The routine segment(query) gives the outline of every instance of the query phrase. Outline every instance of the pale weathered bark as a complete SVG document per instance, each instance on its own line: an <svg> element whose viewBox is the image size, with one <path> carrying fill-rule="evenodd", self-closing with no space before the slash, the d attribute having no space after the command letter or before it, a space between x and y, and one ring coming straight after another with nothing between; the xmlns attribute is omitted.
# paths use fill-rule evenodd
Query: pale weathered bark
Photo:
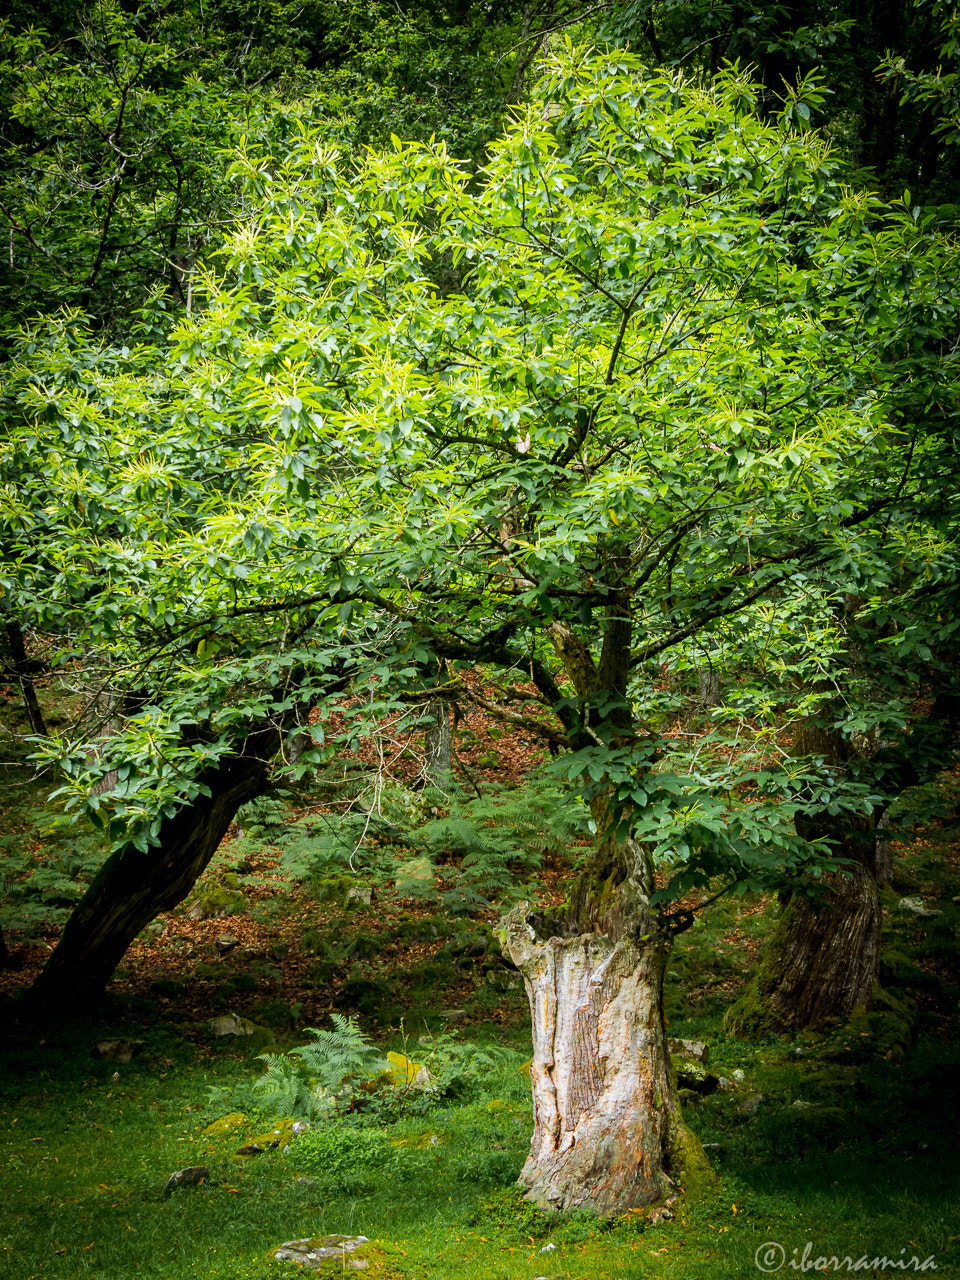
<svg viewBox="0 0 960 1280"><path fill-rule="evenodd" d="M671 1077L662 1007L662 984L670 940L655 931L649 937L632 928L616 939L602 932L562 936L563 922L529 914L524 903L507 918L503 932L505 948L524 976L532 1015L534 1056L530 1067L535 1125L530 1152L520 1176L529 1200L560 1212L583 1206L606 1217L668 1200L677 1194L682 1173L683 1125Z"/></svg>

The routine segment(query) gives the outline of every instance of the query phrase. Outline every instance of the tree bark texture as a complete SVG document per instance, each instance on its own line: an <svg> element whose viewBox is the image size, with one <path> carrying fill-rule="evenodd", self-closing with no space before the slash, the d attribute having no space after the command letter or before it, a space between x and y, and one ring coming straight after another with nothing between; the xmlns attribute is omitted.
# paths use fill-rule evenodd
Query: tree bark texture
<svg viewBox="0 0 960 1280"><path fill-rule="evenodd" d="M211 795L198 797L162 823L158 844L145 853L127 846L110 856L67 922L57 946L31 990L30 998L33 1005L56 1012L66 1003L86 1003L99 997L133 939L159 913L170 910L185 898L213 856L238 809L265 789L268 761L279 747L280 733L273 727L251 734L236 753L223 759L202 777Z"/></svg>
<svg viewBox="0 0 960 1280"><path fill-rule="evenodd" d="M436 698L427 704L423 715L433 722L425 731L425 773L430 785L444 791L450 791L452 779L452 748L449 704L445 698Z"/></svg>
<svg viewBox="0 0 960 1280"><path fill-rule="evenodd" d="M27 717L32 733L38 736L46 736L46 727L33 680L33 667L27 654L23 632L16 622L6 624L6 635L11 654L13 667L19 683Z"/></svg>
<svg viewBox="0 0 960 1280"><path fill-rule="evenodd" d="M834 874L823 877L830 889L823 903L815 909L804 895L792 894L766 951L757 977L725 1018L725 1026L734 1032L754 1034L818 1028L834 1019L845 1019L868 1000L876 982L880 944L881 909L877 882L870 867L855 863L848 876Z"/></svg>
<svg viewBox="0 0 960 1280"><path fill-rule="evenodd" d="M528 1189L526 1198L546 1208L566 1211L582 1206L607 1217L669 1199L678 1190L677 1177L681 1175L682 1120L671 1077L662 1009L662 983L670 941L655 937L644 942L626 934L617 939L600 932L550 936L550 922L528 914L524 903L505 920L504 946L524 977L532 1014L534 1055L530 1069L535 1125L530 1152L519 1179Z"/></svg>

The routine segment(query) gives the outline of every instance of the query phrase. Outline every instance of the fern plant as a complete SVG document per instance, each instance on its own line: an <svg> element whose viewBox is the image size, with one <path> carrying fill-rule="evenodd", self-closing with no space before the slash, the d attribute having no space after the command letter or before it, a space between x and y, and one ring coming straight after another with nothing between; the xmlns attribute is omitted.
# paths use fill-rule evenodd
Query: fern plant
<svg viewBox="0 0 960 1280"><path fill-rule="evenodd" d="M313 1039L310 1043L293 1048L287 1053L265 1053L258 1056L266 1063L265 1073L252 1084L260 1107L274 1116L318 1120L348 1109L353 1093L347 1082L367 1074L379 1052L359 1028L355 1018L332 1013L333 1030L307 1029Z"/></svg>

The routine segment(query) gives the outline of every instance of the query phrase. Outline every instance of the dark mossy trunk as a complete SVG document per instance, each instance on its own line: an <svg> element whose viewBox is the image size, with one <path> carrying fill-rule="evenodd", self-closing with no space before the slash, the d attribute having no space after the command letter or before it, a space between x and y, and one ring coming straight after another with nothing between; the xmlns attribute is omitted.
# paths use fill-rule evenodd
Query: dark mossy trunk
<svg viewBox="0 0 960 1280"><path fill-rule="evenodd" d="M816 1028L834 1019L846 1019L870 998L877 984L882 916L878 885L889 880L892 868L886 808L874 808L870 814L799 814L796 820L797 833L807 840L827 838L834 854L847 860L846 874L830 873L816 882L827 890L816 904L801 892L790 895L755 978L725 1017L725 1027L737 1034L755 1034ZM939 691L929 714L903 740L864 756L838 730L810 720L795 736L796 754L818 755L843 768L853 762L872 779L877 791L891 799L909 787L928 781L952 761L956 729L960 719L960 696L950 682Z"/></svg>
<svg viewBox="0 0 960 1280"><path fill-rule="evenodd" d="M813 886L824 891L814 900L799 889L787 897L779 923L766 949L759 971L745 993L726 1014L725 1026L739 1035L816 1028L834 1019L845 1018L868 999L876 980L879 957L881 912L876 873L876 816L814 812L797 814L795 824L798 835L806 841L828 840L833 855L848 860L844 872L824 874ZM854 757L853 745L837 728L810 719L795 734L794 745L797 755L815 755L841 766Z"/></svg>
<svg viewBox="0 0 960 1280"><path fill-rule="evenodd" d="M224 758L201 778L211 793L182 806L172 817L163 820L157 844L144 853L130 847L115 852L108 859L67 922L57 946L28 996L35 1008L52 1014L98 999L135 936L159 913L170 910L183 901L214 855L239 807L264 790L269 760L279 748L279 732L272 727L252 734L234 754Z"/></svg>
<svg viewBox="0 0 960 1280"><path fill-rule="evenodd" d="M46 729L43 715L37 695L34 680L36 672L42 665L32 662L27 654L25 640L22 630L17 623L11 622L6 625L6 635L11 657L12 666L19 684L29 725L33 734L37 736L46 736Z"/></svg>
<svg viewBox="0 0 960 1280"><path fill-rule="evenodd" d="M819 883L827 888L821 900L813 903L804 893L792 892L767 947L758 973L741 999L728 1011L724 1027L738 1034L756 1034L818 1028L835 1019L846 1019L870 998L877 976L882 915L875 867L873 823L865 818L851 831L851 818L797 824L803 837L828 836L833 842L835 854L851 859L845 873L824 874Z"/></svg>

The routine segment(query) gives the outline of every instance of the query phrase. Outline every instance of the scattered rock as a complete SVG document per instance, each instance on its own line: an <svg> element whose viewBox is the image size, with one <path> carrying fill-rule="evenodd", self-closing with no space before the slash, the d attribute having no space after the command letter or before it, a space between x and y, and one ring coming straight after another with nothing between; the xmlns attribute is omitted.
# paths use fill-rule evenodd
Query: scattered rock
<svg viewBox="0 0 960 1280"><path fill-rule="evenodd" d="M163 1195L168 1195L174 1190L182 1186L197 1186L209 1178L209 1169L205 1166L190 1166L177 1171L170 1175L164 1188Z"/></svg>
<svg viewBox="0 0 960 1280"><path fill-rule="evenodd" d="M734 1069L731 1073L731 1078L734 1083L742 1083L745 1079L745 1073L740 1069Z"/></svg>
<svg viewBox="0 0 960 1280"><path fill-rule="evenodd" d="M204 1136L225 1136L245 1127L250 1123L248 1119L242 1112L231 1112L214 1121L203 1130Z"/></svg>
<svg viewBox="0 0 960 1280"><path fill-rule="evenodd" d="M943 914L941 911L925 907L920 897L903 897L898 904L898 909L902 911L906 911L923 918L927 918L939 916Z"/></svg>
<svg viewBox="0 0 960 1280"><path fill-rule="evenodd" d="M755 1115L764 1101L764 1095L761 1093L757 1093L750 1096L739 1105L739 1110L744 1113L750 1115Z"/></svg>
<svg viewBox="0 0 960 1280"><path fill-rule="evenodd" d="M391 1051L387 1053L388 1066L387 1070L393 1084L399 1087L407 1086L417 1088L426 1088L432 1083L433 1078L428 1070L424 1065L416 1063L405 1055Z"/></svg>
<svg viewBox="0 0 960 1280"><path fill-rule="evenodd" d="M463 1009L448 1009L440 1011L440 1015L446 1022L455 1023L466 1020L468 1016L467 1011Z"/></svg>
<svg viewBox="0 0 960 1280"><path fill-rule="evenodd" d="M222 934L217 937L215 945L218 951L221 956L227 954L235 949L239 944L239 939L227 934Z"/></svg>
<svg viewBox="0 0 960 1280"><path fill-rule="evenodd" d="M802 1100L798 1099L791 1104L792 1109L801 1110L815 1110L815 1104Z"/></svg>
<svg viewBox="0 0 960 1280"><path fill-rule="evenodd" d="M253 1157L271 1149L284 1149L301 1133L309 1129L311 1125L304 1121L297 1121L289 1117L276 1121L270 1130L255 1136L246 1144L236 1151L237 1156Z"/></svg>
<svg viewBox="0 0 960 1280"><path fill-rule="evenodd" d="M557 1246L556 1244L551 1242L546 1245L539 1250L538 1253L541 1254L547 1253L556 1250Z"/></svg>
<svg viewBox="0 0 960 1280"><path fill-rule="evenodd" d="M215 1036L219 1037L228 1036L250 1036L257 1030L255 1024L246 1019L236 1017L232 1015L220 1015L208 1020L208 1026Z"/></svg>
<svg viewBox="0 0 960 1280"><path fill-rule="evenodd" d="M369 1261L362 1257L349 1257L369 1242L368 1238L363 1236L352 1237L335 1235L329 1235L285 1242L270 1252L268 1256L279 1262L293 1263L309 1270L317 1270L330 1262L330 1271L363 1270L369 1266Z"/></svg>
<svg viewBox="0 0 960 1280"><path fill-rule="evenodd" d="M145 1042L141 1040L105 1040L96 1043L94 1050L94 1057L103 1060L114 1060L124 1063L128 1063L142 1051Z"/></svg>
<svg viewBox="0 0 960 1280"><path fill-rule="evenodd" d="M514 972L503 970L492 970L487 975L487 983L496 990L506 992L504 991L519 989L522 984L522 979Z"/></svg>
<svg viewBox="0 0 960 1280"><path fill-rule="evenodd" d="M681 1039L668 1040L668 1047L670 1054L687 1059L695 1060L705 1065L709 1058L709 1046L706 1042Z"/></svg>
<svg viewBox="0 0 960 1280"><path fill-rule="evenodd" d="M692 1090L701 1095L715 1092L721 1085L721 1078L706 1069L700 1061L675 1056L671 1054L671 1062L676 1074L678 1088Z"/></svg>
<svg viewBox="0 0 960 1280"><path fill-rule="evenodd" d="M346 906L361 904L367 906L371 905L373 894L373 890L371 886L361 885L354 885L347 890L345 901Z"/></svg>

